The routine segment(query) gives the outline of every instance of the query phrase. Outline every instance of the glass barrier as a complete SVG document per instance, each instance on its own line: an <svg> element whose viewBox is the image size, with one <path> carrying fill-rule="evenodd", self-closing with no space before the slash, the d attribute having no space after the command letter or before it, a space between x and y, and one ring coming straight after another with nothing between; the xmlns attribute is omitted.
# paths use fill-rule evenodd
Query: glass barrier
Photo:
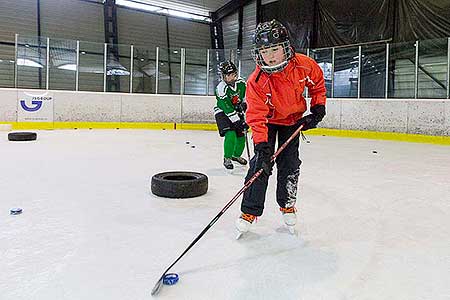
<svg viewBox="0 0 450 300"><path fill-rule="evenodd" d="M418 98L447 98L447 86L448 82L447 77L448 51L448 38L443 39L438 39L419 41L419 52L418 75Z"/></svg>
<svg viewBox="0 0 450 300"><path fill-rule="evenodd" d="M130 45L110 44L106 44L106 92L123 92L130 93L131 56L131 49Z"/></svg>
<svg viewBox="0 0 450 300"><path fill-rule="evenodd" d="M184 94L191 95L207 95L207 64L208 56L207 58L208 51L205 49L185 49L185 64L184 87Z"/></svg>
<svg viewBox="0 0 450 300"><path fill-rule="evenodd" d="M240 76L246 80L248 79L248 78L255 69L255 63L252 57L250 49L242 49L240 55L240 67L241 65L240 72Z"/></svg>
<svg viewBox="0 0 450 300"><path fill-rule="evenodd" d="M17 87L22 88L43 89L47 89L47 38L41 37L34 37L18 36L17 53Z"/></svg>
<svg viewBox="0 0 450 300"><path fill-rule="evenodd" d="M335 49L334 73L333 84L334 97L339 98L354 98L358 97L358 88L359 60L359 47L353 48L341 48Z"/></svg>
<svg viewBox="0 0 450 300"><path fill-rule="evenodd" d="M165 48L159 47L159 62L158 85L158 93L163 94L180 94L181 72L181 48Z"/></svg>
<svg viewBox="0 0 450 300"><path fill-rule="evenodd" d="M9 88L14 86L15 59L15 47L14 43L5 44L0 44L0 87Z"/></svg>
<svg viewBox="0 0 450 300"><path fill-rule="evenodd" d="M79 69L79 85L78 90L82 91L86 91L103 92L105 89L104 81L105 67L104 53L105 49L104 44L97 43L83 42L80 41Z"/></svg>
<svg viewBox="0 0 450 300"><path fill-rule="evenodd" d="M50 53L49 58L49 89L58 90L67 90L72 91L76 90L77 62L77 42L72 40L49 39L49 49Z"/></svg>
<svg viewBox="0 0 450 300"><path fill-rule="evenodd" d="M313 50L310 51L310 57L314 59L322 69L322 70L324 74L325 84L327 92L326 96L329 97L333 97L333 64L332 53L333 51L330 47L329 49L325 49Z"/></svg>
<svg viewBox="0 0 450 300"><path fill-rule="evenodd" d="M389 69L388 92L388 98L414 98L415 78L415 42L406 42L404 43L389 44Z"/></svg>
<svg viewBox="0 0 450 300"><path fill-rule="evenodd" d="M157 49L156 47L148 49L137 46L134 46L133 49L133 82L133 86L132 93L137 93L156 94L156 82L157 74L156 55Z"/></svg>
<svg viewBox="0 0 450 300"><path fill-rule="evenodd" d="M16 50L14 41L0 44L0 87L9 87L80 91L162 94L213 95L216 86L221 80L219 69L220 62L231 59L236 65L242 78L247 79L255 68L250 49L199 49L165 48L157 47L145 48L138 46L107 44L68 40L31 37L18 35ZM298 53L309 54L323 70L328 97L355 98L449 98L449 38L388 44L383 42L356 46L315 49L299 49Z"/></svg>
<svg viewBox="0 0 450 300"><path fill-rule="evenodd" d="M371 45L362 46L361 55L361 70L360 77L361 75L360 98L385 98L386 82L386 44L375 44Z"/></svg>

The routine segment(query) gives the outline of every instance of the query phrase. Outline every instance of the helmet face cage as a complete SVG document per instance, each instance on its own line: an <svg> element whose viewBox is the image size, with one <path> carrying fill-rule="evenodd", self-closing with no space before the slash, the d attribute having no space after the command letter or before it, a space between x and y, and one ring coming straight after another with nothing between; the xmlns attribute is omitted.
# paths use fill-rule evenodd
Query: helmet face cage
<svg viewBox="0 0 450 300"><path fill-rule="evenodd" d="M252 56L255 62L264 72L269 73L273 73L282 71L287 65L289 61L293 56L293 51L292 49L289 41L286 41L281 43L272 45L268 47L255 48L251 50ZM260 51L266 49L268 49L274 47L278 47L276 46L281 46L284 52L284 57L283 62L277 65L273 66L269 66L264 60Z"/></svg>
<svg viewBox="0 0 450 300"><path fill-rule="evenodd" d="M288 62L293 56L293 51L290 44L289 37L287 30L281 23L275 20L271 20L273 21L261 23L257 26L254 37L253 41L253 45L252 56L256 64L264 71L268 73L278 72L284 69ZM264 61L260 52L261 50L271 48L277 46L282 46L284 53L284 58L283 62L275 66L270 66L266 63Z"/></svg>

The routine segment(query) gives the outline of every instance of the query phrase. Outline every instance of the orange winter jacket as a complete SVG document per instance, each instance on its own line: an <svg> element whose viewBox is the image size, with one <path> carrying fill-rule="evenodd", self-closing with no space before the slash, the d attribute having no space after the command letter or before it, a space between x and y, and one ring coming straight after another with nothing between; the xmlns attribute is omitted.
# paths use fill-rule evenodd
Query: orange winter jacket
<svg viewBox="0 0 450 300"><path fill-rule="evenodd" d="M268 138L266 123L282 125L293 125L299 120L307 109L306 99L302 96L306 85L309 90L309 94L311 98L311 106L319 104L326 105L326 91L323 73L320 67L313 59L301 54L295 54L283 71L270 74L265 73L257 66L253 73L249 77L247 82L246 99L248 106L246 113L246 120L252 130L254 143L267 142Z"/></svg>

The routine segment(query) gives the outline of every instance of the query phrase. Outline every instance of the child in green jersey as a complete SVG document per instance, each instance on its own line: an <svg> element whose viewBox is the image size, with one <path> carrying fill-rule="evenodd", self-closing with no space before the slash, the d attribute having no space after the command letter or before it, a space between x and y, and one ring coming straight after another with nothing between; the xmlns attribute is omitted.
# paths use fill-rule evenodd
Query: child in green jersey
<svg viewBox="0 0 450 300"><path fill-rule="evenodd" d="M237 67L230 61L226 61L220 64L219 68L222 75L222 80L215 89L215 93L217 104L214 109L216 122L218 127L220 136L225 137L224 142L224 159L223 163L226 169L233 169L233 160L242 165L246 165L247 161L241 156L245 147L245 131L249 128L245 122L244 113L246 109L245 95L246 87L245 81L237 76Z"/></svg>

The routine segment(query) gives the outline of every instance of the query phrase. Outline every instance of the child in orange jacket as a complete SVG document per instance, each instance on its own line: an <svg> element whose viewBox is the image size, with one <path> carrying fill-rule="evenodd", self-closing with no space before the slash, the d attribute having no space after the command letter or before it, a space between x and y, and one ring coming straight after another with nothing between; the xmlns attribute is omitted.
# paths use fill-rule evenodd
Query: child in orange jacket
<svg viewBox="0 0 450 300"><path fill-rule="evenodd" d="M258 179L245 191L241 206L242 213L236 222L236 227L240 235L246 232L257 216L261 216L263 212L268 179L272 172L273 164L269 161L274 153L277 136L279 148L302 124L304 130L315 128L325 115L326 93L324 77L321 69L313 59L301 54L296 54L291 46L286 28L276 20L258 24L254 37L252 54L257 66L247 81L246 99L247 103L246 120L248 124L252 129L255 155L250 162L250 168L246 177L247 182L260 168L264 170ZM277 185L276 198L285 223L292 233L296 222L296 196L301 162L299 158L299 137L297 136L280 154L276 159L277 169ZM306 86L311 97L311 114L303 116L307 106L303 93Z"/></svg>

